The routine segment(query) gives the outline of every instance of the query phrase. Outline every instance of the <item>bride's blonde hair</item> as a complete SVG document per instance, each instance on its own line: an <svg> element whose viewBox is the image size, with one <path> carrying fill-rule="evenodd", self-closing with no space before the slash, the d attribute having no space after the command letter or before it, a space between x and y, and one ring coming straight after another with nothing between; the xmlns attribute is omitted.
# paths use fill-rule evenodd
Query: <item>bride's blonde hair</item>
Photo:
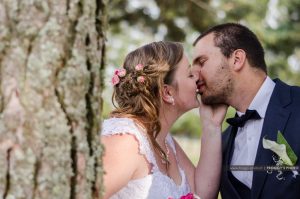
<svg viewBox="0 0 300 199"><path fill-rule="evenodd" d="M180 43L161 41L159 42L154 42L141 47L131 52L126 56L123 67L126 71L126 75L120 78L120 81L114 86L114 90L112 98L112 101L116 109L112 111L111 115L114 117L130 117L142 124L145 128L155 150L164 158L167 156L155 139L162 128L159 119L159 111L162 103L161 92L164 84L168 84L175 83L173 79L178 64L183 56L183 47ZM136 70L136 66L140 64L143 66L142 70ZM138 78L142 76L144 81L138 81ZM114 103L117 102L118 106Z"/></svg>

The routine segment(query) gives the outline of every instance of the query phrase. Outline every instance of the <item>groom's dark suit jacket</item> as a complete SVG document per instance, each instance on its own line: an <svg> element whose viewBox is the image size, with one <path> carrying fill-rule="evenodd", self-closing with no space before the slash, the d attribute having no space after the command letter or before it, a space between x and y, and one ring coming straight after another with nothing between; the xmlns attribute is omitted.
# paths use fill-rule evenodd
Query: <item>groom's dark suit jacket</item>
<svg viewBox="0 0 300 199"><path fill-rule="evenodd" d="M262 145L262 138L265 137L268 139L276 141L277 139L277 133L279 129L282 132L287 141L296 154L298 158L296 165L300 167L300 91L300 87L290 86L277 79L275 81L276 85L272 94L266 113L255 161L255 166L275 165L275 164L271 156L275 154L270 150L264 149ZM275 177L279 172L273 171L271 175L264 171L253 171L253 177L252 188L250 192L249 198L254 199L295 199L300 198L300 175L293 179L293 173L290 171L284 171L283 175L286 180L279 180ZM220 188L222 199L236 199L240 198L243 199L246 197L241 197L238 193L237 186L234 186L228 175L230 171L228 170L233 152L233 148L236 131L236 127L229 126L223 133L222 138L223 164Z"/></svg>

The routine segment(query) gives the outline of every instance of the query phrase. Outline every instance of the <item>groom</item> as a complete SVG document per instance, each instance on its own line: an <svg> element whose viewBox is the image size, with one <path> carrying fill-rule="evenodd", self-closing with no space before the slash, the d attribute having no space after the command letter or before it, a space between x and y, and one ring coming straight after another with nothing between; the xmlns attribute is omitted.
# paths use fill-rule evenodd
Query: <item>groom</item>
<svg viewBox="0 0 300 199"><path fill-rule="evenodd" d="M284 170L281 176L279 170L270 171L268 166L274 166L278 160L278 156L270 150L263 147L262 143L263 137L276 142L278 130L280 131L298 158L295 167L300 166L300 88L288 85L278 79L272 80L267 74L267 69L264 57L264 51L255 34L246 27L236 23L228 23L215 26L200 35L194 43L193 63L199 70L199 80L198 87L204 104L226 104L236 108L236 118L227 120L231 124L222 135L223 165L220 188L222 199L291 199L300 198L300 176L295 176L291 170Z"/></svg>

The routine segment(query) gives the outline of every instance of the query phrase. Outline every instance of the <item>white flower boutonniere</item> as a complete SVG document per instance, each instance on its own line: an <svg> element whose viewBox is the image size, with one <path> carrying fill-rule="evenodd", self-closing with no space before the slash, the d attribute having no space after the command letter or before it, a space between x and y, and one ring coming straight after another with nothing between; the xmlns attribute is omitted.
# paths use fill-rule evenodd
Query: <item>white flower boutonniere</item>
<svg viewBox="0 0 300 199"><path fill-rule="evenodd" d="M295 166L296 163L298 158L297 156L288 143L280 131L278 131L277 138L277 142L273 141L263 138L263 146L265 149L269 149L278 155L279 159L278 161L275 161L277 166ZM299 174L297 170L292 170L294 179ZM279 171L281 176L282 172L282 171ZM277 177L278 178L279 174Z"/></svg>

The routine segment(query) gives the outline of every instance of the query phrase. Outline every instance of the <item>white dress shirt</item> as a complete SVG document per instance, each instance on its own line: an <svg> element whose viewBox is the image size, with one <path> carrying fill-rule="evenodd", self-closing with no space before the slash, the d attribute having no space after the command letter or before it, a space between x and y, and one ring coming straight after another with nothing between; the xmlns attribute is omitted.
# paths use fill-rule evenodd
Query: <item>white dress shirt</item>
<svg viewBox="0 0 300 199"><path fill-rule="evenodd" d="M257 150L259 143L263 124L266 112L267 107L269 103L271 96L275 86L275 83L268 77L267 77L261 87L252 101L248 109L257 111L262 119L258 120L251 120L247 121L244 127L239 128L234 142L234 150L233 155L231 161L231 165L242 165L253 166L255 161ZM251 189L253 176L253 171L232 171L232 174L240 181L244 184ZM237 112L239 116L243 115L245 113Z"/></svg>

